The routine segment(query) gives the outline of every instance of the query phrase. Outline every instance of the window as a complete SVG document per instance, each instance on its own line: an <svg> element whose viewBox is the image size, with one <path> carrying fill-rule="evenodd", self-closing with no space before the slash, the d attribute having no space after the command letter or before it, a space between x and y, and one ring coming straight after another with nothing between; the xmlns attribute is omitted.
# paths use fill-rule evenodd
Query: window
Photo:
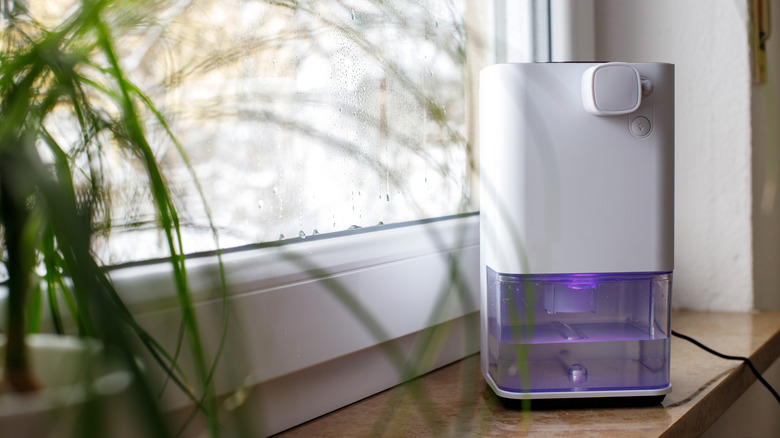
<svg viewBox="0 0 780 438"><path fill-rule="evenodd" d="M464 93L466 54L465 0L385 1L372 0L286 1L182 1L163 2L150 29L122 35L123 60L132 79L148 92L167 118L184 148L202 188L203 200L176 148L157 135L158 158L166 168L184 219L185 251L194 252L215 248L202 199L210 210L222 247L304 238L313 235L462 213L470 210L469 179L473 171L467 156ZM117 175L110 244L100 243L102 259L109 264L166 256L165 246L153 229L153 211L143 187Z"/></svg>

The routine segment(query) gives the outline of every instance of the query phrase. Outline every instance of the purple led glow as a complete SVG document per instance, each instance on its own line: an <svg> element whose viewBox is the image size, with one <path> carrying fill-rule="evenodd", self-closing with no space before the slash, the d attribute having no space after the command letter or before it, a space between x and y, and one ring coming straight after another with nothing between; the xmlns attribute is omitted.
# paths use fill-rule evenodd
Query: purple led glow
<svg viewBox="0 0 780 438"><path fill-rule="evenodd" d="M596 283L590 283L579 282L575 283L571 283L567 284L568 289L581 290L585 290L594 289L598 286L597 285Z"/></svg>

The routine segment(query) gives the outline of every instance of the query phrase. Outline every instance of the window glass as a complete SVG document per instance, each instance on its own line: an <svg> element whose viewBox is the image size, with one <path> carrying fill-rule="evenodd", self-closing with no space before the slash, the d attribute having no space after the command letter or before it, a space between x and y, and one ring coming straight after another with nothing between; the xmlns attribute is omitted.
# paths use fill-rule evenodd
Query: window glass
<svg viewBox="0 0 780 438"><path fill-rule="evenodd" d="M170 121L171 127L185 149L219 234L221 247L294 238L464 212L469 202L465 123L465 0L329 0L321 1L181 0L161 3L140 26L130 27L116 35L127 74L147 93ZM153 209L149 195L131 171L117 167L113 174L112 231L108 235L110 243L98 241L99 256L108 264L167 255L164 241L152 225ZM149 132L176 196L185 229L184 250L190 252L212 249L214 244L200 193L173 144L158 130Z"/></svg>
<svg viewBox="0 0 780 438"><path fill-rule="evenodd" d="M188 157L188 165L149 111L147 133L167 176L181 215L187 253L212 249L216 246L210 228L208 210L223 247L288 239L465 212L470 202L469 178L474 179L466 146L466 0L174 0L144 2L143 7L127 7L133 3L115 2L111 5L111 26L125 72L152 100L166 118ZM110 229L96 238L96 253L109 264L166 256L167 244L154 225L154 209L141 168L116 151L106 151L106 159L100 162L112 193L110 205L98 213L110 218ZM72 0L46 1L32 0L25 3L35 21L50 27L65 21L78 2ZM48 128L61 145L76 144L80 135L77 120L66 109L47 120Z"/></svg>

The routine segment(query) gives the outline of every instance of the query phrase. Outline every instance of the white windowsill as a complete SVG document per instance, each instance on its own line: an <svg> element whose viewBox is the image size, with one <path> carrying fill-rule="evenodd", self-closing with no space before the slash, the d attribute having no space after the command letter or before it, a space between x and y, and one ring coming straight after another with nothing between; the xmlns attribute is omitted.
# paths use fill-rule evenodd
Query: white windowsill
<svg viewBox="0 0 780 438"><path fill-rule="evenodd" d="M227 394L241 386L256 395L260 431L265 434L275 433L358 400L420 374L478 351L479 272L479 217L475 215L409 226L232 253L223 256L228 287L229 321L226 346L215 381L218 394ZM169 267L165 263L116 269L110 273L119 291L142 325L167 348L173 351L180 321ZM222 307L215 257L189 259L188 273L206 350L213 353L219 343ZM171 409L187 405L187 399L171 390L165 395ZM411 354L418 357L423 350L423 359L409 375L400 370ZM435 326L435 332L423 332Z"/></svg>

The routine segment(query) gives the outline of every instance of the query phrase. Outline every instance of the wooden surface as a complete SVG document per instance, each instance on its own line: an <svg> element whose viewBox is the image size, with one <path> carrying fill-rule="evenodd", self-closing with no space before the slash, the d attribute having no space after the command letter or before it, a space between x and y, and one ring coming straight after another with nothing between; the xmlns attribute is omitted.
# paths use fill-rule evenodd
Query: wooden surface
<svg viewBox="0 0 780 438"><path fill-rule="evenodd" d="M487 386L479 370L479 356L471 356L406 384L396 387L283 433L281 437L415 436L469 436L620 437L696 436L706 430L756 379L742 363L718 358L681 339L673 338L671 363L672 391L661 404L649 407L629 407L525 410L505 407ZM741 313L681 312L672 315L672 329L695 338L722 353L749 357L761 372L780 356L780 312Z"/></svg>
<svg viewBox="0 0 780 438"><path fill-rule="evenodd" d="M278 435L284 437L413 436L478 436L501 437L508 436L583 437L678 437L696 436L706 430L756 379L742 363L718 358L681 339L672 338L671 375L673 390L661 404L649 407L628 407L525 410L503 406L481 377L478 356L471 356L406 384L391 389ZM719 313L682 311L673 313L672 326L674 330L686 334L723 353L750 357L759 370L763 371L780 356L780 312L740 313Z"/></svg>

